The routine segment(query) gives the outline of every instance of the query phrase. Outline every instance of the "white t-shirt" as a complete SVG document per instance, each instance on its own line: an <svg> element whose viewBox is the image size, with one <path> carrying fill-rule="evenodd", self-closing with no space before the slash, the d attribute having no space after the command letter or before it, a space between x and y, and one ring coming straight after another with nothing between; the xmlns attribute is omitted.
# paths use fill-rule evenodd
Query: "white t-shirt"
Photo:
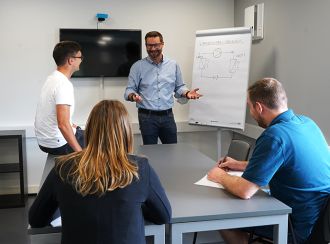
<svg viewBox="0 0 330 244"><path fill-rule="evenodd" d="M56 70L48 77L45 83L42 88L41 93L38 104L35 119L35 132L39 145L49 148L55 148L60 147L67 143L65 139L60 131L58 127L56 111L56 105L61 104L70 105L70 124L72 124L71 120L74 110L74 96L73 85L66 76L62 73ZM75 134L75 130L73 127L74 132Z"/></svg>

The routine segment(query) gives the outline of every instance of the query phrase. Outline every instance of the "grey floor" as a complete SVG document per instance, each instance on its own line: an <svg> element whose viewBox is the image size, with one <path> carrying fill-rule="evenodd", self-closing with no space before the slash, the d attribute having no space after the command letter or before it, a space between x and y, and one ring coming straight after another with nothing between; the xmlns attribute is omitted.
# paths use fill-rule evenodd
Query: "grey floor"
<svg viewBox="0 0 330 244"><path fill-rule="evenodd" d="M14 208L0 209L0 244L30 244L30 241L27 232L28 221L27 218L28 214L28 210L34 200L35 196L29 196L25 207L18 208Z"/></svg>

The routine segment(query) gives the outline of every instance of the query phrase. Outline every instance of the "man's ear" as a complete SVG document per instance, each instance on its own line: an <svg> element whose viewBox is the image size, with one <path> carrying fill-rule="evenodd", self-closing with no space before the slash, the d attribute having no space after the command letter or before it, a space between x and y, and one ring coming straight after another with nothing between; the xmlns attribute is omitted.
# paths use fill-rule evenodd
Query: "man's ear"
<svg viewBox="0 0 330 244"><path fill-rule="evenodd" d="M255 105L255 109L260 115L262 113L264 109L262 104L260 102L256 102Z"/></svg>
<svg viewBox="0 0 330 244"><path fill-rule="evenodd" d="M70 66L73 62L73 58L69 57L67 60L67 62Z"/></svg>

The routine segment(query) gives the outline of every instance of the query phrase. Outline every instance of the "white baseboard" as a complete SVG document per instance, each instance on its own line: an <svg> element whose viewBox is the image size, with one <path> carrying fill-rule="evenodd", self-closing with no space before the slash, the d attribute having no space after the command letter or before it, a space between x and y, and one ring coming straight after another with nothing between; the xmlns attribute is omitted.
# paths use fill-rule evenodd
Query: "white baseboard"
<svg viewBox="0 0 330 244"><path fill-rule="evenodd" d="M29 185L28 188L28 194L35 194L39 192L39 185Z"/></svg>

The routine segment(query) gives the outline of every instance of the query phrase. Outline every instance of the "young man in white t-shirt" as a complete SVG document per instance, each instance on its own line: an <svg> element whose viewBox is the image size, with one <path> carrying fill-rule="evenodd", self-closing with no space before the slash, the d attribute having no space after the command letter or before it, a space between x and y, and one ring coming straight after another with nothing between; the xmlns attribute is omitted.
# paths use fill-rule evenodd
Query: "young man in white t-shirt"
<svg viewBox="0 0 330 244"><path fill-rule="evenodd" d="M62 155L70 153L74 151L81 151L84 146L84 133L79 127L72 123L71 119L74 111L74 95L73 86L69 79L74 72L78 71L83 58L81 51L81 47L78 43L71 41L62 41L55 46L53 53L53 57L58 68L49 76L42 88L35 118L35 131L39 146L42 151L52 154L58 155Z"/></svg>

